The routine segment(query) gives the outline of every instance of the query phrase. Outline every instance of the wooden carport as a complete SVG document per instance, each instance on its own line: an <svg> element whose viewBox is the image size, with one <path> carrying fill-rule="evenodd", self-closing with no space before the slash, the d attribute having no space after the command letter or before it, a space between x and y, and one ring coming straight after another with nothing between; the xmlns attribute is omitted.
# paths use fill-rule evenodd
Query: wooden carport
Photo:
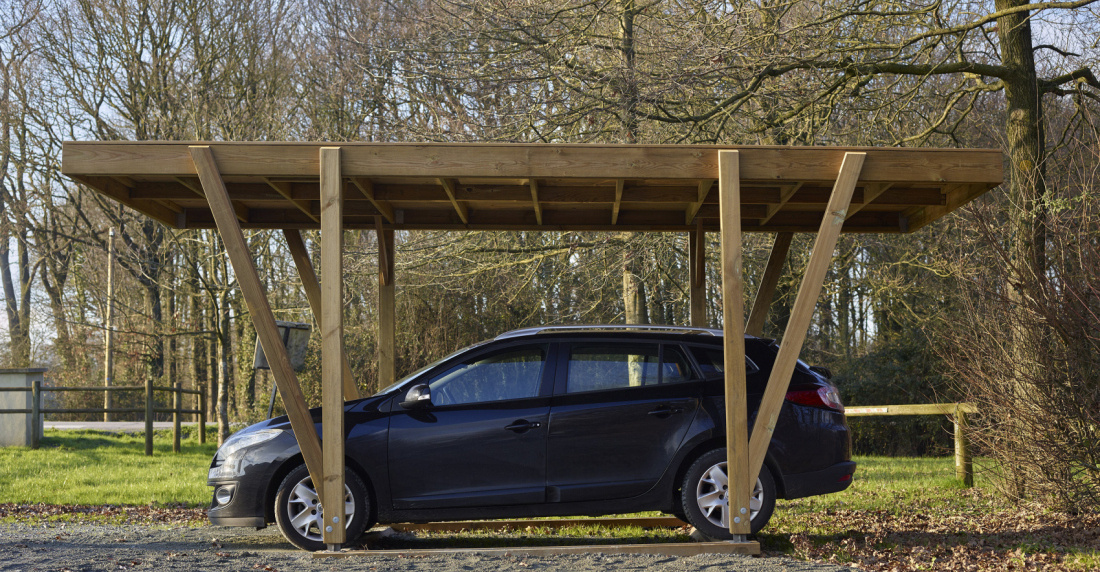
<svg viewBox="0 0 1100 572"><path fill-rule="evenodd" d="M1002 183L1002 154L993 150L873 148L492 144L65 142L62 173L172 228L217 228L223 240L309 470L326 507L342 507L344 471L343 401L360 396L342 348L342 230L375 229L379 240L379 372L383 386L394 380L394 230L675 231L690 233L691 325L705 325L703 232L720 231L726 373L727 449L731 486L731 530L735 542L744 542L749 531L748 498L760 468L840 232L911 233ZM241 229L283 229L322 335L322 436L318 439ZM749 441L745 389L744 332L759 335L794 231L818 234ZM742 304L742 232L775 232L775 243L746 325ZM299 229L321 229L321 281L313 271ZM336 550L345 542L343 514L327 515L324 542Z"/></svg>

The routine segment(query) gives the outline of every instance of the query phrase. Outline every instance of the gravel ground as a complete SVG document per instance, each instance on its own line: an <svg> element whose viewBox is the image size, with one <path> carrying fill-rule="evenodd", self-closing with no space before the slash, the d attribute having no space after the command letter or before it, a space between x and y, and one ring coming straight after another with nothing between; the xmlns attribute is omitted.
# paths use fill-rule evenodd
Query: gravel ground
<svg viewBox="0 0 1100 572"><path fill-rule="evenodd" d="M406 558L361 556L317 559L288 545L274 527L261 530L207 526L199 528L120 525L59 524L53 525L10 523L0 525L0 570L49 570L72 571L117 570L232 570L236 571L343 570L455 572L500 570L647 571L654 568L673 571L830 572L837 572L846 568L778 557L756 558L737 555L705 555L689 557L672 557L648 555L610 555L594 554L545 557L517 557L467 553Z"/></svg>

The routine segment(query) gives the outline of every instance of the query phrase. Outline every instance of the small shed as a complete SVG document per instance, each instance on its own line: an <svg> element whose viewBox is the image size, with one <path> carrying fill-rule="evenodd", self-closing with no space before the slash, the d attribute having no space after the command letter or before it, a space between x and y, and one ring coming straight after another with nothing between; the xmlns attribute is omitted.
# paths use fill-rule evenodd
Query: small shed
<svg viewBox="0 0 1100 572"><path fill-rule="evenodd" d="M690 233L691 325L704 325L704 232L720 232L725 352L726 428L733 514L746 513L752 485L757 478L840 233L909 233L942 217L1002 182L1002 154L998 150L682 145L301 143L217 142L65 142L62 173L172 228L216 228L223 240L309 470L326 507L342 507L344 471L343 402L360 396L344 353L342 327L342 230L373 229L379 238L379 370L382 385L394 380L394 230L626 231ZM282 229L322 334L322 436L318 438L241 229ZM760 334L794 232L816 233L814 245L750 438L745 389L744 333ZM746 324L742 299L742 236L744 232L775 232L774 245ZM302 229L321 229L321 275L318 281L300 233ZM345 543L343 515L324 516L338 524L325 532L324 542L334 549ZM735 541L746 542L750 519L734 518L729 525Z"/></svg>

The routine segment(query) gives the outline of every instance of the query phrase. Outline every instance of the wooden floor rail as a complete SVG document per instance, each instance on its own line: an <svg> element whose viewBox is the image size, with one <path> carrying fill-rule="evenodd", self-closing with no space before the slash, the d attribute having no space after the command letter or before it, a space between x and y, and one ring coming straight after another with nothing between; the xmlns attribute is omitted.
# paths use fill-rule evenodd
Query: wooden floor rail
<svg viewBox="0 0 1100 572"><path fill-rule="evenodd" d="M868 406L846 407L845 412L846 417L877 416L923 415L946 415L953 416L955 449L956 478L967 487L973 487L973 473L972 460L968 441L966 437L967 415L979 413L978 407L971 403L943 403L935 404L872 405Z"/></svg>
<svg viewBox="0 0 1100 572"><path fill-rule="evenodd" d="M185 389L178 383L173 387L151 386L152 391L168 392L173 395L172 407L154 407L153 394L146 386L42 387L41 381L35 380L30 387L0 388L4 392L32 392L31 409L0 409L0 414L30 414L32 418L31 449L39 448L40 435L38 419L47 414L120 413L171 413L173 417L173 452L181 452L181 416L185 414L196 415L199 426L199 443L205 443L206 437L205 419L206 415L205 394L204 389ZM145 407L137 408L42 408L42 392L115 392L117 391L147 391ZM198 402L197 409L183 409L182 398L184 394L195 395ZM152 440L151 417L146 426L146 443L151 444ZM146 447L147 454L151 454L151 447Z"/></svg>

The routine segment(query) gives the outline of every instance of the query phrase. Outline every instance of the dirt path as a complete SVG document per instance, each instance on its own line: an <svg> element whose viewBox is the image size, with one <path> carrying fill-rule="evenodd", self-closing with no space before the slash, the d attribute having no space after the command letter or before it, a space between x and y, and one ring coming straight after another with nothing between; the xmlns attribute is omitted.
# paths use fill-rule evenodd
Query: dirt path
<svg viewBox="0 0 1100 572"><path fill-rule="evenodd" d="M602 554L535 557L493 556L475 553L409 558L356 557L315 559L310 554L291 548L273 527L262 530L213 527L164 527L137 525L40 524L0 523L0 570L54 570L58 571L139 570L191 571L196 570L259 570L263 571L326 570L456 572L508 570L529 570L593 572L611 570L648 572L656 567L663 571L720 572L739 570L754 572L838 572L847 568L799 561L778 557L756 558L734 555L708 555L689 557Z"/></svg>

